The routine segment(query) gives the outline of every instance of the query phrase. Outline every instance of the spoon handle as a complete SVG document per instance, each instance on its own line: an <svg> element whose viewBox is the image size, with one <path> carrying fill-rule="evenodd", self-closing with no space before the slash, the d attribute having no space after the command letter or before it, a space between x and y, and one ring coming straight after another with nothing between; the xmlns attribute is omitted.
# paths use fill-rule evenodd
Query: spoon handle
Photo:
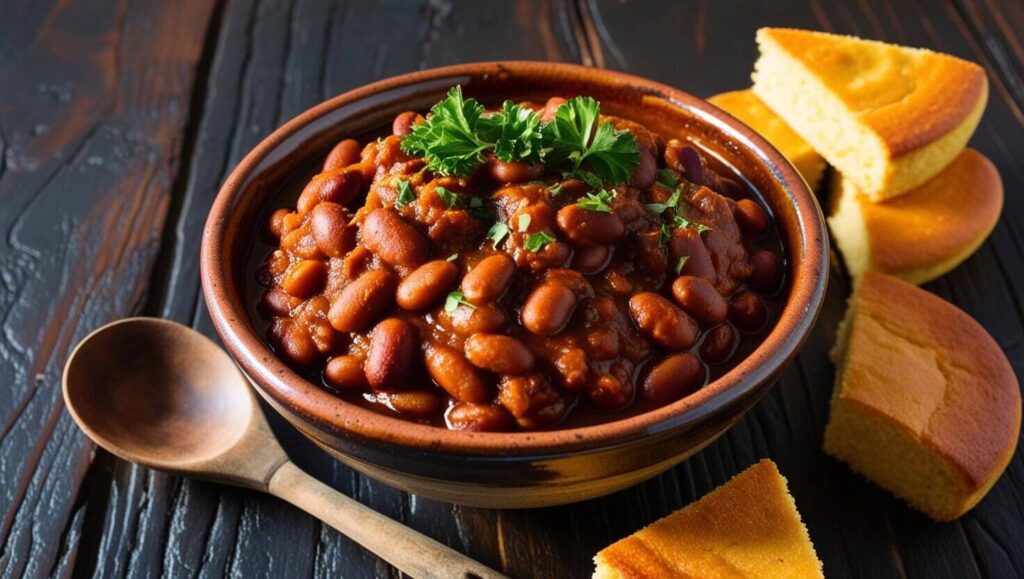
<svg viewBox="0 0 1024 579"><path fill-rule="evenodd" d="M274 474L268 484L268 492L302 509L336 529L411 577L426 579L468 578L497 579L505 576L458 552L369 508L322 483L298 468L288 460Z"/></svg>

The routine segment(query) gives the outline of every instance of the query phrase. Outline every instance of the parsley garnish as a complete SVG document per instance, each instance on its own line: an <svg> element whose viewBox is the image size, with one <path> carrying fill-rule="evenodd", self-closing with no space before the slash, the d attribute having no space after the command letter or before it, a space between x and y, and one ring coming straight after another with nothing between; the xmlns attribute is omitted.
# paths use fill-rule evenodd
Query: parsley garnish
<svg viewBox="0 0 1024 579"><path fill-rule="evenodd" d="M569 100L558 108L554 119L542 129L544 147L549 150L545 153L545 163L572 162L572 173L578 173L585 164L600 180L614 183L624 183L629 181L638 162L639 156L636 140L630 132L616 130L609 122L599 123L600 105L592 97L580 96Z"/></svg>
<svg viewBox="0 0 1024 579"><path fill-rule="evenodd" d="M659 231L658 242L658 246L662 248L666 246L671 237L671 233L669 232L668 228L665 224L661 224Z"/></svg>
<svg viewBox="0 0 1024 579"><path fill-rule="evenodd" d="M497 249L499 245L509 233L509 226L502 222L496 222L488 231L486 235L487 239L493 240L493 248Z"/></svg>
<svg viewBox="0 0 1024 579"><path fill-rule="evenodd" d="M401 148L405 153L424 157L427 161L426 168L442 175L467 175L485 161L484 152L494 144L483 140L479 135L481 116L485 109L476 99L464 99L459 85L449 91L446 98L431 107L431 116L422 123L413 126L412 132L401 139Z"/></svg>
<svg viewBox="0 0 1024 579"><path fill-rule="evenodd" d="M659 169L658 180L659 183L670 189L674 189L678 185L679 181L678 177L675 172L668 168Z"/></svg>
<svg viewBox="0 0 1024 579"><path fill-rule="evenodd" d="M482 199L478 197L472 197L469 202L469 213L478 219L490 219L492 215L490 211L485 207Z"/></svg>
<svg viewBox="0 0 1024 579"><path fill-rule="evenodd" d="M713 229L703 224L695 224L686 218L680 215L676 215L672 221L672 226L675 228L680 228L684 229L689 228L696 228L698 234L702 234Z"/></svg>
<svg viewBox="0 0 1024 579"><path fill-rule="evenodd" d="M689 259L689 256L681 256L675 266L675 273L680 274L685 265Z"/></svg>
<svg viewBox="0 0 1024 579"><path fill-rule="evenodd" d="M517 230L520 232L526 232L532 220L531 215L527 214L522 214L518 217L518 221Z"/></svg>
<svg viewBox="0 0 1024 579"><path fill-rule="evenodd" d="M454 207L458 202L458 196L454 193L441 186L436 186L435 191L449 209Z"/></svg>
<svg viewBox="0 0 1024 579"><path fill-rule="evenodd" d="M583 198L577 201L576 205L586 210L609 213L611 212L610 202L615 198L615 193L603 189L595 193L589 193Z"/></svg>
<svg viewBox="0 0 1024 579"><path fill-rule="evenodd" d="M552 185L548 187L552 197L556 197L563 193L563 186L561 182Z"/></svg>
<svg viewBox="0 0 1024 579"><path fill-rule="evenodd" d="M657 215L659 215L667 209L674 208L678 205L681 195L681 189L676 189L665 203L655 203L646 205L647 208Z"/></svg>
<svg viewBox="0 0 1024 579"><path fill-rule="evenodd" d="M448 313L452 313L456 311L460 305L468 307L472 309L476 309L475 305L465 299L464 294L460 291L452 291L447 295L444 308Z"/></svg>
<svg viewBox="0 0 1024 579"><path fill-rule="evenodd" d="M453 253L453 254L449 256L446 260L446 261L451 262L453 262L458 258L459 254L457 253Z"/></svg>
<svg viewBox="0 0 1024 579"><path fill-rule="evenodd" d="M399 193L395 203L399 207L407 205L416 199L416 195L408 181L403 180L399 180L397 186Z"/></svg>
<svg viewBox="0 0 1024 579"><path fill-rule="evenodd" d="M556 241L555 237L544 231L542 231L530 235L526 238L525 245L526 249L532 252L536 253L540 251L550 243Z"/></svg>
<svg viewBox="0 0 1024 579"><path fill-rule="evenodd" d="M542 140L539 128L541 121L540 117L532 110L513 103L507 99L503 104L502 110L483 122L483 132L493 139L495 156L499 159L506 162L520 161L534 163L541 161Z"/></svg>

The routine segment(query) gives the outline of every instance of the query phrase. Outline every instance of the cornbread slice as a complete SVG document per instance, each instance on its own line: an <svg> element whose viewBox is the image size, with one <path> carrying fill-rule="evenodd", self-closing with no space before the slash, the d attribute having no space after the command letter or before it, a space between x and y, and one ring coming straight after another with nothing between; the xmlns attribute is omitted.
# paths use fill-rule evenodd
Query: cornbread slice
<svg viewBox="0 0 1024 579"><path fill-rule="evenodd" d="M1016 447L1021 422L1021 396L1015 373L997 344L979 324L953 305L924 290L882 274L867 272L861 277L851 300L833 356L838 365L837 379L824 439L824 451L938 521L953 520L974 506L987 493L1008 464Z"/></svg>
<svg viewBox="0 0 1024 579"><path fill-rule="evenodd" d="M922 284L950 271L973 253L990 234L997 222L1003 205L1003 185L997 169L983 154L969 148L932 179L900 196L880 203L873 203L858 192L850 180L837 173L831 182L833 214L827 221L852 277L859 277L864 271L871 270L894 276L914 284Z"/></svg>
<svg viewBox="0 0 1024 579"><path fill-rule="evenodd" d="M931 179L962 151L979 122L987 101L988 85L984 70L974 63L923 49L908 48L846 36L792 29L764 28L756 33L761 55L755 65L753 92L762 100L867 197L876 201L896 196Z"/></svg>
<svg viewBox="0 0 1024 579"><path fill-rule="evenodd" d="M594 579L617 579L649 577L670 578L677 577L710 579L739 577L783 579L823 577L822 568L783 477L773 462L765 459L750 467L694 503L609 546L596 555Z"/></svg>
<svg viewBox="0 0 1024 579"><path fill-rule="evenodd" d="M812 189L816 189L820 183L821 177L825 167L825 161L807 142L798 135L777 115L762 102L750 89L722 93L711 97L708 101L731 114L755 130L780 151L794 166Z"/></svg>

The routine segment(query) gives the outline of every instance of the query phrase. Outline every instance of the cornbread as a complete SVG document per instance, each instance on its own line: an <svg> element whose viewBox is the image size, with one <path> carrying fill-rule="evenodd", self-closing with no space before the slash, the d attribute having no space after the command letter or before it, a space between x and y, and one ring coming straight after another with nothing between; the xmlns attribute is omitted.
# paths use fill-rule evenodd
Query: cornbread
<svg viewBox="0 0 1024 579"><path fill-rule="evenodd" d="M978 503L1002 473L1014 452L1021 424L1021 397L1016 376L1001 349L983 328L961 310L934 295L902 281L869 271L860 278L851 300L833 356L839 367L824 442L825 451L936 520L947 521L958 517Z"/></svg>
<svg viewBox="0 0 1024 579"><path fill-rule="evenodd" d="M950 271L974 252L994 228L1003 206L1003 185L996 168L983 154L968 148L934 178L899 197L875 204L858 193L850 180L836 172L831 184L834 212L828 221L834 239L844 257L849 273L855 278L868 270L885 273L915 284L922 284Z"/></svg>
<svg viewBox="0 0 1024 579"><path fill-rule="evenodd" d="M853 37L793 29L763 28L756 34L761 53L755 66L753 92L872 201L898 196L935 176L962 151L979 122L987 101L988 85L984 70L976 64L928 50L902 47Z"/></svg>
<svg viewBox="0 0 1024 579"><path fill-rule="evenodd" d="M822 568L787 488L786 481L772 461L762 460L734 477L696 502L611 545L596 555L594 579L615 579L656 577L663 578L680 577L709 579L742 577L779 579L823 577Z"/></svg>
<svg viewBox="0 0 1024 579"><path fill-rule="evenodd" d="M777 115L762 102L750 89L724 93L710 97L708 101L731 114L758 132L782 153L795 167L812 189L818 188L825 165L824 159L803 139L798 135Z"/></svg>

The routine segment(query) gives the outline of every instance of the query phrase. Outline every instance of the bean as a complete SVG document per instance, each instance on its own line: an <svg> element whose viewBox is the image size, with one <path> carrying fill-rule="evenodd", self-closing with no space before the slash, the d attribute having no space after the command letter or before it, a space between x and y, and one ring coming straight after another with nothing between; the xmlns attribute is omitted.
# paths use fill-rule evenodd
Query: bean
<svg viewBox="0 0 1024 579"><path fill-rule="evenodd" d="M289 212L281 219L281 228L280 237L283 238L300 227L303 221L303 217L296 212Z"/></svg>
<svg viewBox="0 0 1024 579"><path fill-rule="evenodd" d="M534 372L526 374L513 376L502 375L498 384L498 400L515 418L519 425L528 428L534 428L556 422L563 417L568 408L561 394L550 382L544 374Z"/></svg>
<svg viewBox="0 0 1024 579"><path fill-rule="evenodd" d="M447 425L454 430L493 432L508 431L512 426L512 417L504 407L488 404L479 404L463 402L457 402L446 412L445 417Z"/></svg>
<svg viewBox="0 0 1024 579"><path fill-rule="evenodd" d="M546 123L554 119L559 107L566 102L566 99L561 97L551 97L546 103L540 114L541 120Z"/></svg>
<svg viewBox="0 0 1024 579"><path fill-rule="evenodd" d="M328 268L324 262L313 260L304 260L295 263L288 269L281 283L281 288L290 295L294 297L305 299L310 297L323 289L327 279Z"/></svg>
<svg viewBox="0 0 1024 579"><path fill-rule="evenodd" d="M652 185L657 177L658 170L655 156L648 147L640 146L639 149L638 162L633 174L631 181L631 185L641 190L646 189Z"/></svg>
<svg viewBox="0 0 1024 579"><path fill-rule="evenodd" d="M531 369L534 364L534 357L532 353L522 342L515 338L500 334L490 334L478 333L470 336L464 343L464 350L467 358L471 363L479 368L502 374L521 374Z"/></svg>
<svg viewBox="0 0 1024 579"><path fill-rule="evenodd" d="M575 308L577 301L576 294L569 288L558 282L549 281L541 284L528 297L521 311L522 324L531 332L538 335L553 335L562 330L567 324Z"/></svg>
<svg viewBox="0 0 1024 579"><path fill-rule="evenodd" d="M488 173L495 182L503 184L516 184L539 179L542 175L544 170L544 166L540 164L531 164L519 161L506 162L494 157L490 157L487 162Z"/></svg>
<svg viewBox="0 0 1024 579"><path fill-rule="evenodd" d="M319 174L313 177L305 187L297 200L297 210L300 215L306 215L320 202L327 201L343 205L356 196L361 189L363 179L358 171L344 169L340 169Z"/></svg>
<svg viewBox="0 0 1024 579"><path fill-rule="evenodd" d="M621 365L616 365L607 373L601 374L589 384L586 394L589 402L602 408L612 410L621 408L632 402L635 391L635 387L631 379L630 373Z"/></svg>
<svg viewBox="0 0 1024 579"><path fill-rule="evenodd" d="M325 172L347 167L359 161L361 148L358 142L353 139L344 139L337 144L329 153L324 163L323 170Z"/></svg>
<svg viewBox="0 0 1024 579"><path fill-rule="evenodd" d="M426 238L390 208L378 208L371 212L363 222L361 230L362 240L365 246L387 263L411 267L417 266L425 260L429 252L429 245Z"/></svg>
<svg viewBox="0 0 1024 579"><path fill-rule="evenodd" d="M743 290L734 296L729 305L729 318L739 329L748 332L756 332L764 327L768 319L768 313L766 305L757 295L747 290Z"/></svg>
<svg viewBox="0 0 1024 579"><path fill-rule="evenodd" d="M632 318L640 330L652 340L671 350L684 350L692 346L696 340L699 330L694 320L664 297L652 292L642 292L632 296L629 301L629 307Z"/></svg>
<svg viewBox="0 0 1024 579"><path fill-rule="evenodd" d="M287 209L281 208L274 211L269 217L267 226L269 234L275 239L279 239L283 234L285 217L291 212Z"/></svg>
<svg viewBox="0 0 1024 579"><path fill-rule="evenodd" d="M709 281L703 278L685 275L677 278L672 285L672 293L677 303L689 314L706 326L710 326L720 323L725 320L728 314L728 303Z"/></svg>
<svg viewBox="0 0 1024 579"><path fill-rule="evenodd" d="M402 280L397 289L397 303L403 308L409 310L418 310L429 306L437 302L445 296L448 290L455 282L458 276L458 266L446 260L437 260L423 264Z"/></svg>
<svg viewBox="0 0 1024 579"><path fill-rule="evenodd" d="M461 285L462 292L467 300L477 305L481 305L497 300L507 288L513 277L515 270L515 264L511 257L503 253L499 253L490 256L479 262L463 279Z"/></svg>
<svg viewBox="0 0 1024 579"><path fill-rule="evenodd" d="M496 303L491 303L486 305L479 306L474 309L461 307L449 314L452 329L459 335L466 336L482 332L490 333L502 331L508 324L508 317L504 309Z"/></svg>
<svg viewBox="0 0 1024 579"><path fill-rule="evenodd" d="M287 316L290 312L292 306L291 302L292 298L283 290L277 287L273 287L268 289L261 295L260 306L264 314L272 316Z"/></svg>
<svg viewBox="0 0 1024 579"><path fill-rule="evenodd" d="M706 185L705 170L703 159L695 148L677 139L670 139L665 146L664 159L668 166L683 174L688 180L699 185Z"/></svg>
<svg viewBox="0 0 1024 579"><path fill-rule="evenodd" d="M343 258L341 271L343 276L347 279L352 280L357 278L371 266L373 259L373 253L368 249L361 245L357 245Z"/></svg>
<svg viewBox="0 0 1024 579"><path fill-rule="evenodd" d="M749 282L751 287L762 294L767 295L774 293L778 289L782 276L782 267L779 258L772 252L765 250L757 250L751 255L750 260L753 270Z"/></svg>
<svg viewBox="0 0 1024 579"><path fill-rule="evenodd" d="M418 390L398 392L379 392L370 400L386 407L398 414L409 418L426 419L435 416L441 411L442 401L438 396L430 392Z"/></svg>
<svg viewBox="0 0 1024 579"><path fill-rule="evenodd" d="M370 386L365 373L362 360L356 356L348 355L334 356L329 360L324 370L324 380L331 386L340 390L365 390Z"/></svg>
<svg viewBox="0 0 1024 579"><path fill-rule="evenodd" d="M688 258L679 273L685 275L690 275L703 278L712 281L716 280L717 274L708 250L696 229L687 228L683 229L676 229L672 232L668 247L671 255L670 266L674 268L682 256Z"/></svg>
<svg viewBox="0 0 1024 579"><path fill-rule="evenodd" d="M392 127L392 134L399 136L404 136L410 134L414 125L423 120L423 117L414 111L408 111L400 114L394 119Z"/></svg>
<svg viewBox="0 0 1024 579"><path fill-rule="evenodd" d="M609 246L605 245L587 245L575 248L572 260L572 267L581 273L589 275L597 273L604 269L608 264L611 253Z"/></svg>
<svg viewBox="0 0 1024 579"><path fill-rule="evenodd" d="M643 381L641 388L643 399L661 405L679 400L694 392L703 386L705 381L705 370L699 359L688 351L671 355L665 358L652 367Z"/></svg>
<svg viewBox="0 0 1024 579"><path fill-rule="evenodd" d="M299 367L306 367L310 366L320 359L320 353L308 332L293 320L286 318L277 318L268 329L268 337L278 353L288 362Z"/></svg>
<svg viewBox="0 0 1024 579"><path fill-rule="evenodd" d="M328 319L334 328L342 332L355 332L362 331L387 310L393 302L398 279L395 274L387 270L369 270L346 286L333 303L328 314Z"/></svg>
<svg viewBox="0 0 1024 579"><path fill-rule="evenodd" d="M587 210L576 204L570 204L559 210L556 219L559 229L574 243L579 245L592 244L606 244L617 243L622 240L625 234L625 228L620 218L614 213Z"/></svg>
<svg viewBox="0 0 1024 579"><path fill-rule="evenodd" d="M424 359L428 373L435 383L456 399L466 402L481 403L487 401L490 394L487 386L479 372L463 355L453 348L438 344L431 344L426 348Z"/></svg>
<svg viewBox="0 0 1024 579"><path fill-rule="evenodd" d="M347 213L343 207L333 202L322 202L313 208L311 212L310 225L313 237L319 249L327 256L340 258L344 256L355 247L356 241L355 237L356 229L348 223L349 219Z"/></svg>
<svg viewBox="0 0 1024 579"><path fill-rule="evenodd" d="M736 202L733 211L734 218L742 230L753 235L758 235L764 233L767 229L769 224L767 215L758 203L750 199L742 199Z"/></svg>
<svg viewBox="0 0 1024 579"><path fill-rule="evenodd" d="M369 385L375 390L394 390L406 387L417 349L419 339L416 329L410 324L396 318L389 318L380 322L373 330L364 370Z"/></svg>
<svg viewBox="0 0 1024 579"><path fill-rule="evenodd" d="M716 364L724 362L730 358L735 351L737 343L735 330L728 324L720 324L707 332L700 348L701 357L707 364Z"/></svg>

